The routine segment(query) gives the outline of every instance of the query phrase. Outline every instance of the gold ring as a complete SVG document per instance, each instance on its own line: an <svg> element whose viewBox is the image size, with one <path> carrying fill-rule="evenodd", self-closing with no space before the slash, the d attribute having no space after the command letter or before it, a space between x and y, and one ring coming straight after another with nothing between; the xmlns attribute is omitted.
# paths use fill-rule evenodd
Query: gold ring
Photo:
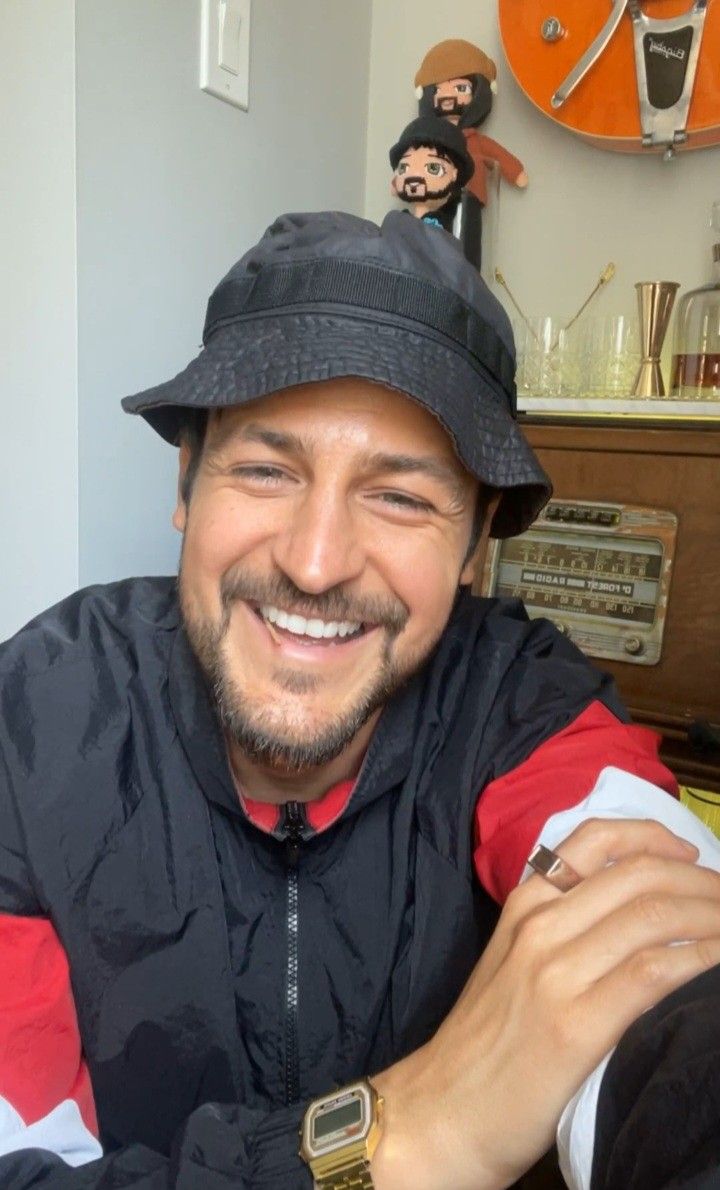
<svg viewBox="0 0 720 1190"><path fill-rule="evenodd" d="M528 858L528 863L536 872L561 892L567 892L581 882L582 878L563 858L541 844L537 844Z"/></svg>

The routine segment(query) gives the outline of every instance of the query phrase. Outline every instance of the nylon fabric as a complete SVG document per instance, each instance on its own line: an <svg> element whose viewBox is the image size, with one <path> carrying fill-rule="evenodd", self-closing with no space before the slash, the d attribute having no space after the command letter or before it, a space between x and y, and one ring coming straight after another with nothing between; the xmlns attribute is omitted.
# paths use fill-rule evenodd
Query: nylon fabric
<svg viewBox="0 0 720 1190"><path fill-rule="evenodd" d="M385 708L347 805L326 831L305 827L298 864L299 958L298 1104L285 1105L284 921L287 873L281 827L267 835L248 819L237 797L210 697L180 624L174 579L142 579L81 592L38 618L0 650L3 709L0 746L7 776L0 785L0 826L12 879L0 880L0 911L50 916L69 960L81 1039L95 1094L101 1141L108 1154L97 1166L102 1185L220 1186L232 1170L238 1186L309 1187L290 1125L310 1097L388 1065L427 1040L452 1006L495 924L497 908L474 878L472 822L479 789L520 762L596 697L615 707L613 688L548 622L529 622L520 604L459 595L448 627L424 670Z"/></svg>

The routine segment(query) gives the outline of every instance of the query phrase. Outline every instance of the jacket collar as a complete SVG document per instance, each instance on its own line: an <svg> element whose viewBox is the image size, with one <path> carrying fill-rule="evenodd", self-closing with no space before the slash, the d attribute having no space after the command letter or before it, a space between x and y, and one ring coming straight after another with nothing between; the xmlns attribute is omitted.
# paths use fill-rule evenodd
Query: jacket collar
<svg viewBox="0 0 720 1190"><path fill-rule="evenodd" d="M180 623L169 659L169 694L171 707L180 740L196 779L206 797L223 810L245 817L231 773L222 731L208 684L193 652L184 629ZM372 738L350 797L339 818L353 814L402 782L410 769L426 674L423 669L385 707Z"/></svg>

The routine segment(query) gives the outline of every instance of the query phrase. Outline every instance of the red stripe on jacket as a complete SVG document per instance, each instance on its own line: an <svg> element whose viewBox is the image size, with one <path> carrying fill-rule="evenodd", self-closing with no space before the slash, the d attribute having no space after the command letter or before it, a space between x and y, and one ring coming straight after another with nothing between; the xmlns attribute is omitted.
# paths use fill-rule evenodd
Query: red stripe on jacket
<svg viewBox="0 0 720 1190"><path fill-rule="evenodd" d="M28 1125L40 1120L66 1099L75 1100L87 1128L97 1137L98 1129L90 1078L82 1055L78 1024L70 982L68 963L64 950L50 922L39 918L18 917L0 914L0 953L3 957L3 974L0 980L0 1095L8 1101Z"/></svg>
<svg viewBox="0 0 720 1190"><path fill-rule="evenodd" d="M577 719L543 743L518 767L487 785L478 802L475 819L476 839L475 868L482 885L499 903L503 903L520 878L529 853L545 823L552 815L575 806L591 792L602 769L612 765L677 795L677 782L658 758L659 738L649 729L621 723L602 703L593 702Z"/></svg>

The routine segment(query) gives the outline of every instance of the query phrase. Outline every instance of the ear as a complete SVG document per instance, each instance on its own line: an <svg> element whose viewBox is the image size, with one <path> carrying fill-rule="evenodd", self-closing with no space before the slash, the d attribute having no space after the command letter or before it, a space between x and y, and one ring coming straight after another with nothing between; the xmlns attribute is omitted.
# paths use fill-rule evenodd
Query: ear
<svg viewBox="0 0 720 1190"><path fill-rule="evenodd" d="M190 456L189 446L184 441L179 448L179 464L176 506L172 518L172 524L180 533L184 533L187 521L187 505L183 495L184 480Z"/></svg>

